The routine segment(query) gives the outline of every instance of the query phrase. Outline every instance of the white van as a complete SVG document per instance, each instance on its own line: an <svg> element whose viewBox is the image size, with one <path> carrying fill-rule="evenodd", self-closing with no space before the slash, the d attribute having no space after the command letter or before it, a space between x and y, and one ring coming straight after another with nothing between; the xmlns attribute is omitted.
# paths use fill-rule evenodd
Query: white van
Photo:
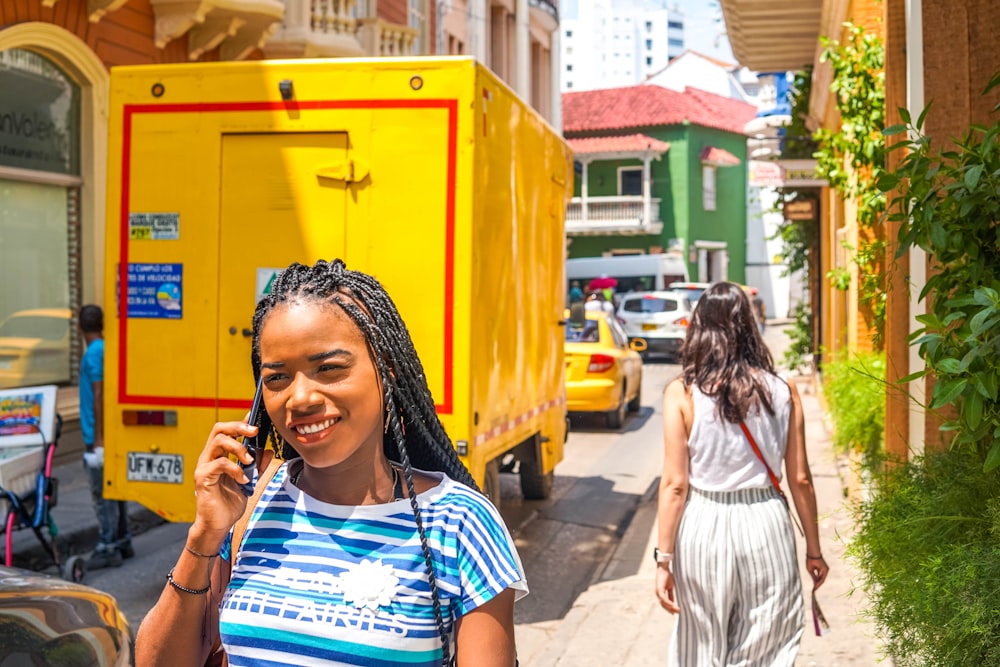
<svg viewBox="0 0 1000 667"><path fill-rule="evenodd" d="M632 291L665 290L673 282L688 282L689 278L687 264L680 255L673 253L625 255L616 256L571 258L566 261L567 290L574 281L578 282L582 290L586 290L589 282L595 278L610 277L618 281L614 292L621 294Z"/></svg>

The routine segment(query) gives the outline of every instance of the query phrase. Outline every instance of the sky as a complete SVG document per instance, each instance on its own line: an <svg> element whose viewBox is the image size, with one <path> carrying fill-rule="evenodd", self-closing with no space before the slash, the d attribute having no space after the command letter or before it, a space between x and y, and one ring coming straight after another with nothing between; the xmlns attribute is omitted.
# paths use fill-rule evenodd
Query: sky
<svg viewBox="0 0 1000 667"><path fill-rule="evenodd" d="M725 26L720 5L718 0L674 0L669 6L677 5L682 9L685 15L685 47L730 63L737 64L725 34Z"/></svg>

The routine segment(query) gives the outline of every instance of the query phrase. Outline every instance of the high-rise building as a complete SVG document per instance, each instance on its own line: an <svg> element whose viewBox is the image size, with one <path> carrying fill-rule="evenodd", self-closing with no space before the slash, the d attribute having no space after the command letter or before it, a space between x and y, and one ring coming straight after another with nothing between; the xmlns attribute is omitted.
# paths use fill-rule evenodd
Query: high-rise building
<svg viewBox="0 0 1000 667"><path fill-rule="evenodd" d="M678 7L670 7L662 0L578 0L565 5L560 27L562 53L560 79L560 89L565 92L629 86L641 83L650 75L660 70L684 51L684 15Z"/></svg>

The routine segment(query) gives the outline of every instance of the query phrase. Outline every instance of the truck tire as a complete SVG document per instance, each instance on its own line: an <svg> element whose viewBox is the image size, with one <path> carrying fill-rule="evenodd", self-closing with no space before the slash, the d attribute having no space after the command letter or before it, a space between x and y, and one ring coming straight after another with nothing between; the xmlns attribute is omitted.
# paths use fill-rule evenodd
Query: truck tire
<svg viewBox="0 0 1000 667"><path fill-rule="evenodd" d="M635 397L628 403L627 408L629 412L639 412L641 405L641 397L642 377L640 374L638 381L638 385Z"/></svg>
<svg viewBox="0 0 1000 667"><path fill-rule="evenodd" d="M482 491L494 505L499 510L501 506L500 464L496 458L487 463L485 471L484 480Z"/></svg>
<svg viewBox="0 0 1000 667"><path fill-rule="evenodd" d="M520 473L520 482L523 498L530 500L544 500L550 498L554 482L554 470L543 475L541 462L536 460L526 461L521 460L519 465Z"/></svg>
<svg viewBox="0 0 1000 667"><path fill-rule="evenodd" d="M607 427L614 430L621 429L624 423L626 416L626 391L624 386L617 407L606 413L607 421Z"/></svg>

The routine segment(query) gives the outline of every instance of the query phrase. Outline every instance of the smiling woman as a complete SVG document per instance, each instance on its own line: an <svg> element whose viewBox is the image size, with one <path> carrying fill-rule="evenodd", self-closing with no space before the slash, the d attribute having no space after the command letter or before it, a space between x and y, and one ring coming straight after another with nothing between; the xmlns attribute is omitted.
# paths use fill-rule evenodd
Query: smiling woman
<svg viewBox="0 0 1000 667"><path fill-rule="evenodd" d="M203 664L220 644L230 665L453 665L514 666L513 603L527 591L520 559L498 512L480 492L458 457L435 412L420 361L392 300L375 279L337 261L309 266L294 263L275 280L271 292L260 300L254 317L252 363L255 376L261 379L264 408L255 424L232 422L215 424L195 471L197 514L183 551L155 608L146 616L137 639L137 665ZM266 482L237 544L231 530L248 504L239 484L248 482L241 467L252 459L237 437L257 436L271 443L281 463ZM224 588L220 605L207 594Z"/></svg>

